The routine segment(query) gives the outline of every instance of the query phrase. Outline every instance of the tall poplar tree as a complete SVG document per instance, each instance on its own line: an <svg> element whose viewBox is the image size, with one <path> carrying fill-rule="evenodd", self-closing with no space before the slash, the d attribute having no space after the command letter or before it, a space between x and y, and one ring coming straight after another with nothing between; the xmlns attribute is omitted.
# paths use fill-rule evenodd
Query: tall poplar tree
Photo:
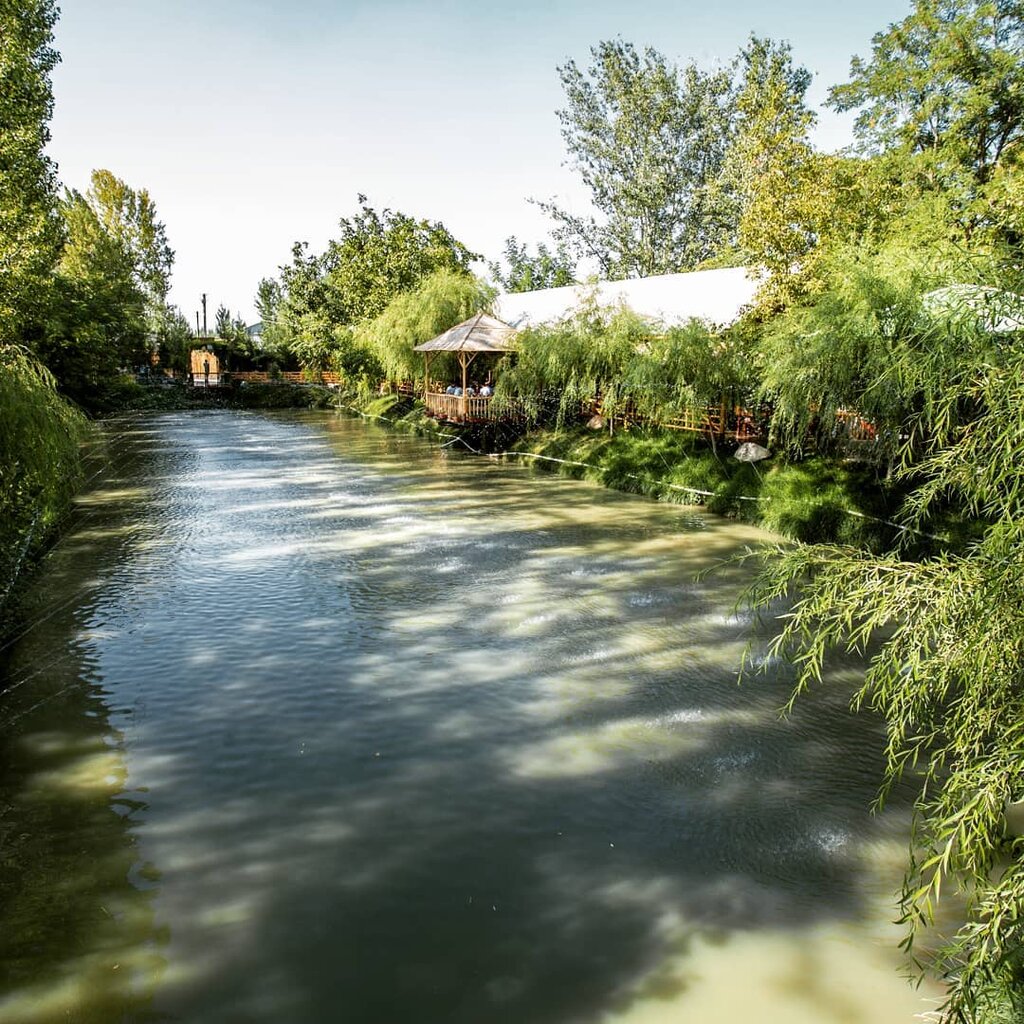
<svg viewBox="0 0 1024 1024"><path fill-rule="evenodd" d="M49 275L59 255L62 235L57 206L56 167L44 150L50 137L48 124L54 108L50 74L60 58L51 44L58 11L52 0L0 0L0 342L20 341L40 322L45 309Z"/></svg>

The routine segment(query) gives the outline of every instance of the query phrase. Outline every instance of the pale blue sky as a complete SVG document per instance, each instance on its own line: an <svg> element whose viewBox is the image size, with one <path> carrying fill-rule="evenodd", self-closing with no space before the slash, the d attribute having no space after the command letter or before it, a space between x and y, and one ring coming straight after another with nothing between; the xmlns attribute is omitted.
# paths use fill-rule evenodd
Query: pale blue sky
<svg viewBox="0 0 1024 1024"><path fill-rule="evenodd" d="M563 100L556 67L572 57L583 65L597 40L619 36L640 46L651 44L676 61L694 60L705 66L730 60L751 32L792 41L796 58L816 73L811 99L820 105L829 85L845 79L851 55L869 53L871 35L907 14L909 2L863 0L859 4L734 2L724 6L690 0L632 3L578 0L504 3L292 0L66 0L56 35L63 61L54 74L56 105L50 149L66 185L83 188L93 167L103 167L152 193L177 255L171 297L193 321L201 292L252 320L255 284L287 260L295 239L322 248L341 216L355 212L358 191L375 204L442 221L467 245L493 259L510 233L532 242L544 239L549 223L526 199L558 195L576 209L586 201L568 170L555 111ZM817 134L821 148L837 148L849 142L849 119L824 112Z"/></svg>

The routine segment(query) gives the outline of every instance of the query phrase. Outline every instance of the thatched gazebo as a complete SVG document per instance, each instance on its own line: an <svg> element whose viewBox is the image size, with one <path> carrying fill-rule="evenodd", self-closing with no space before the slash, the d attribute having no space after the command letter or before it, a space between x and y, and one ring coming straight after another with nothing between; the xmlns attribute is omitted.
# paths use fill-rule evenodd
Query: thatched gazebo
<svg viewBox="0 0 1024 1024"><path fill-rule="evenodd" d="M509 351L516 333L514 328L490 315L481 312L431 340L415 347L414 351L423 352L425 364L424 385L424 403L429 413L440 419L463 423L492 419L490 408L491 396L467 395L469 367L479 355L489 355L501 357ZM461 385L456 385L457 394L431 389L430 362L434 353L455 353L461 370Z"/></svg>

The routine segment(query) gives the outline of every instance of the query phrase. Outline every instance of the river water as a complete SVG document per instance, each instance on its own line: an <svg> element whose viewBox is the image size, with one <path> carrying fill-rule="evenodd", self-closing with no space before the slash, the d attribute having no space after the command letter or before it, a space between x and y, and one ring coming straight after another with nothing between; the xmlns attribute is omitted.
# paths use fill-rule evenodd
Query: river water
<svg viewBox="0 0 1024 1024"><path fill-rule="evenodd" d="M905 854L906 805L868 813L881 766L879 725L846 709L853 669L779 720L790 679L780 665L738 687L735 674L755 625L730 611L742 581L736 569L697 582L697 571L766 536L726 520L475 457L327 413L257 414L208 412L125 419L105 425L108 461L82 495L75 521L26 593L22 628L3 652L0 706L0 1023L133 1021L538 1024L657 1022L907 1024L936 1001L933 989L912 990L900 976L892 900Z"/></svg>

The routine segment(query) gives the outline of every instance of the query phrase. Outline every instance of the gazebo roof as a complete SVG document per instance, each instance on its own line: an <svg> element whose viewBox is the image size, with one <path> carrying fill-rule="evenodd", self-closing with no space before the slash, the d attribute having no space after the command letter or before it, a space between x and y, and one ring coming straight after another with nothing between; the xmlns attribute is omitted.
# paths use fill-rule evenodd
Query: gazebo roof
<svg viewBox="0 0 1024 1024"><path fill-rule="evenodd" d="M485 313L481 312L469 319L451 328L435 338L415 347L416 352L457 351L503 353L510 349L510 344L516 333L515 329L498 319Z"/></svg>

